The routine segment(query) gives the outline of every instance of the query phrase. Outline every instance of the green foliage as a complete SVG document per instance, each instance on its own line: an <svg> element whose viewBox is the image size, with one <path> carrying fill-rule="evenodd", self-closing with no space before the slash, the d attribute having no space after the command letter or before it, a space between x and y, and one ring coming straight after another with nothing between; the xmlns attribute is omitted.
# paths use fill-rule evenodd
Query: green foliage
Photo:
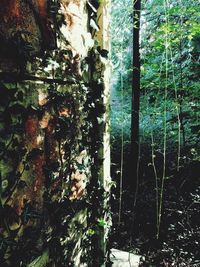
<svg viewBox="0 0 200 267"><path fill-rule="evenodd" d="M141 240L151 232L154 239L158 237L161 230L161 242L173 237L168 235L168 229L161 229L165 222L161 222L161 218L166 219L168 212L166 205L173 205L169 199L173 198L174 190L176 191L177 184L176 179L185 179L183 182L192 185L198 189L194 181L196 179L195 172L190 166L195 165L199 166L199 110L200 84L199 80L200 72L199 44L200 38L200 12L199 0L187 1L177 1L149 0L142 1L141 20L141 77L140 112L140 155L139 178L139 192L137 198L137 202L133 218L137 223L134 239L141 224ZM131 1L113 2L112 44L113 48L112 62L114 70L112 84L111 123L113 178L117 180L121 169L123 173L123 187L130 193L129 197L125 191L122 199L128 208L124 213L125 221L131 208L128 202L132 193L128 191L130 179L134 179L129 157L130 147L131 100L132 78L132 66L129 40L132 40L131 30L134 27L130 12L132 5ZM183 174L187 167L191 168L189 173L183 178ZM147 221L153 226L148 229ZM156 266L161 266L161 264L155 261ZM145 233L145 226L148 230L148 234ZM140 214L143 208L144 213ZM128 224L126 230L130 228Z"/></svg>
<svg viewBox="0 0 200 267"><path fill-rule="evenodd" d="M50 252L46 251L44 253L28 265L27 267L45 267L47 264L49 260L49 253Z"/></svg>
<svg viewBox="0 0 200 267"><path fill-rule="evenodd" d="M157 132L156 137L161 146L162 141L165 101L165 86L167 86L167 97L166 101L167 109L167 124L168 140L176 143L175 139L178 131L177 108L180 115L182 125L182 131L186 131L186 142L192 146L196 144L197 140L197 133L193 135L191 131L195 125L198 126L198 98L200 89L199 74L199 13L200 11L198 1L185 1L181 4L178 2L170 3L165 12L164 1L146 1L143 5L141 13L141 99L140 125L142 140L150 139L150 134L152 130ZM113 127L113 139L119 141L121 124L124 128L125 140L128 140L130 125L130 114L131 104L130 100L131 92L131 59L130 46L132 23L130 12L130 2L126 1L122 4L114 1L113 6L112 28L113 36L112 40L113 50L112 62L114 66L113 93L112 123ZM122 105L121 92L123 86L123 103ZM166 63L168 76L166 82ZM121 83L121 77L122 75L123 85ZM166 37L168 42L166 48Z"/></svg>

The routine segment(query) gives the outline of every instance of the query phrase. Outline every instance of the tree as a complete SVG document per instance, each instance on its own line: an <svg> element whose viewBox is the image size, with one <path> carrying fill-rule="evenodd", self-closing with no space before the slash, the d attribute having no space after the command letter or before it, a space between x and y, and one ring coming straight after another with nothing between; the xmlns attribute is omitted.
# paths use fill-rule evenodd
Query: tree
<svg viewBox="0 0 200 267"><path fill-rule="evenodd" d="M138 185L139 151L139 118L140 96L140 22L141 6L141 2L140 0L136 0L133 4L133 56L132 89L132 105L131 128L131 157L130 157L132 169L132 177L130 181L130 185L131 191L132 193L136 194L137 192ZM135 206L136 202L136 196L135 194L134 206Z"/></svg>
<svg viewBox="0 0 200 267"><path fill-rule="evenodd" d="M0 256L0 266L61 266L79 266L80 262L84 262L89 266L93 266L94 260L97 266L104 262L105 229L107 214L104 210L109 188L108 184L109 168L105 169L105 165L109 165L109 153L105 153L104 145L107 141L106 149L109 145L109 141L104 139L105 123L105 101L104 94L107 51L104 45L109 42L104 31L106 19L102 14L106 14L107 2L92 1L93 5L86 0L81 4L77 1L35 1L11 0L0 3L0 82L1 97L0 102ZM97 10L101 24L97 26Z"/></svg>

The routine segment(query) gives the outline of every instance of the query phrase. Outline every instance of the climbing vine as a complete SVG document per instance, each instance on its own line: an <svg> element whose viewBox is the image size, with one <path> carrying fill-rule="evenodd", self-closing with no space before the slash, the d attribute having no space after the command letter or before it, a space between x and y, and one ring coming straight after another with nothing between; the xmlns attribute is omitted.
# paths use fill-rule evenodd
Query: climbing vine
<svg viewBox="0 0 200 267"><path fill-rule="evenodd" d="M100 58L107 58L107 51L96 44L89 50L88 55L82 62L77 54L74 54L70 43L66 41L61 29L62 25L66 24L64 16L60 11L63 1L52 1L48 11L53 15L54 27L58 47L51 51L43 51L43 58L35 58L26 49L27 54L19 73L1 74L0 127L0 145L1 149L0 158L1 162L0 189L0 266L53 266L76 266L76 258L82 250L80 261L87 262L92 266L94 260L105 261L103 253L97 257L99 250L98 237L106 226L105 217L105 200L109 197L101 182L101 167L103 160L100 152L103 146L102 131L104 127L103 115L105 111L103 100L104 85L103 80L104 65ZM89 18L89 28L93 37L97 28L97 11L99 3L95 0L92 5L88 0L87 7ZM30 68L32 73L37 73L33 76L26 72Z"/></svg>

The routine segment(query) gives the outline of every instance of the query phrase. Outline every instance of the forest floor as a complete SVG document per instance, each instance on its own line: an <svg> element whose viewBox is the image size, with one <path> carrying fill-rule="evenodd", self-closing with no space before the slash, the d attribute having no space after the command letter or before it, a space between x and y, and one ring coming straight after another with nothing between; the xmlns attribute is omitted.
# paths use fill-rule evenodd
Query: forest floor
<svg viewBox="0 0 200 267"><path fill-rule="evenodd" d="M200 161L191 161L183 165L179 171L173 169L169 178L165 180L163 196L163 204L159 239L156 238L156 215L155 180L151 166L143 164L140 169L140 177L136 208L132 212L133 197L128 187L128 180L131 176L130 167L124 175L124 182L122 200L122 208L120 224L118 220L119 200L119 187L117 181L117 186L113 191L112 207L113 217L113 226L110 240L112 247L134 253L139 255L143 255L140 262L140 267L168 267L172 266L183 267L200 267ZM114 167L113 173L116 177L116 167ZM141 162L149 162L145 158Z"/></svg>

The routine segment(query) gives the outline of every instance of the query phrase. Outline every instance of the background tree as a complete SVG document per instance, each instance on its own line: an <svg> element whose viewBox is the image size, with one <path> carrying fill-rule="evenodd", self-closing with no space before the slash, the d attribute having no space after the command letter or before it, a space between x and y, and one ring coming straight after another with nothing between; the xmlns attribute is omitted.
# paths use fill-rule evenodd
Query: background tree
<svg viewBox="0 0 200 267"><path fill-rule="evenodd" d="M139 118L140 96L140 22L141 6L141 2L142 1L138 0L133 2L133 61L132 84L132 103L131 126L131 155L130 159L132 168L132 178L130 181L130 193L135 193L134 207L136 203L136 196L138 188L139 164Z"/></svg>

